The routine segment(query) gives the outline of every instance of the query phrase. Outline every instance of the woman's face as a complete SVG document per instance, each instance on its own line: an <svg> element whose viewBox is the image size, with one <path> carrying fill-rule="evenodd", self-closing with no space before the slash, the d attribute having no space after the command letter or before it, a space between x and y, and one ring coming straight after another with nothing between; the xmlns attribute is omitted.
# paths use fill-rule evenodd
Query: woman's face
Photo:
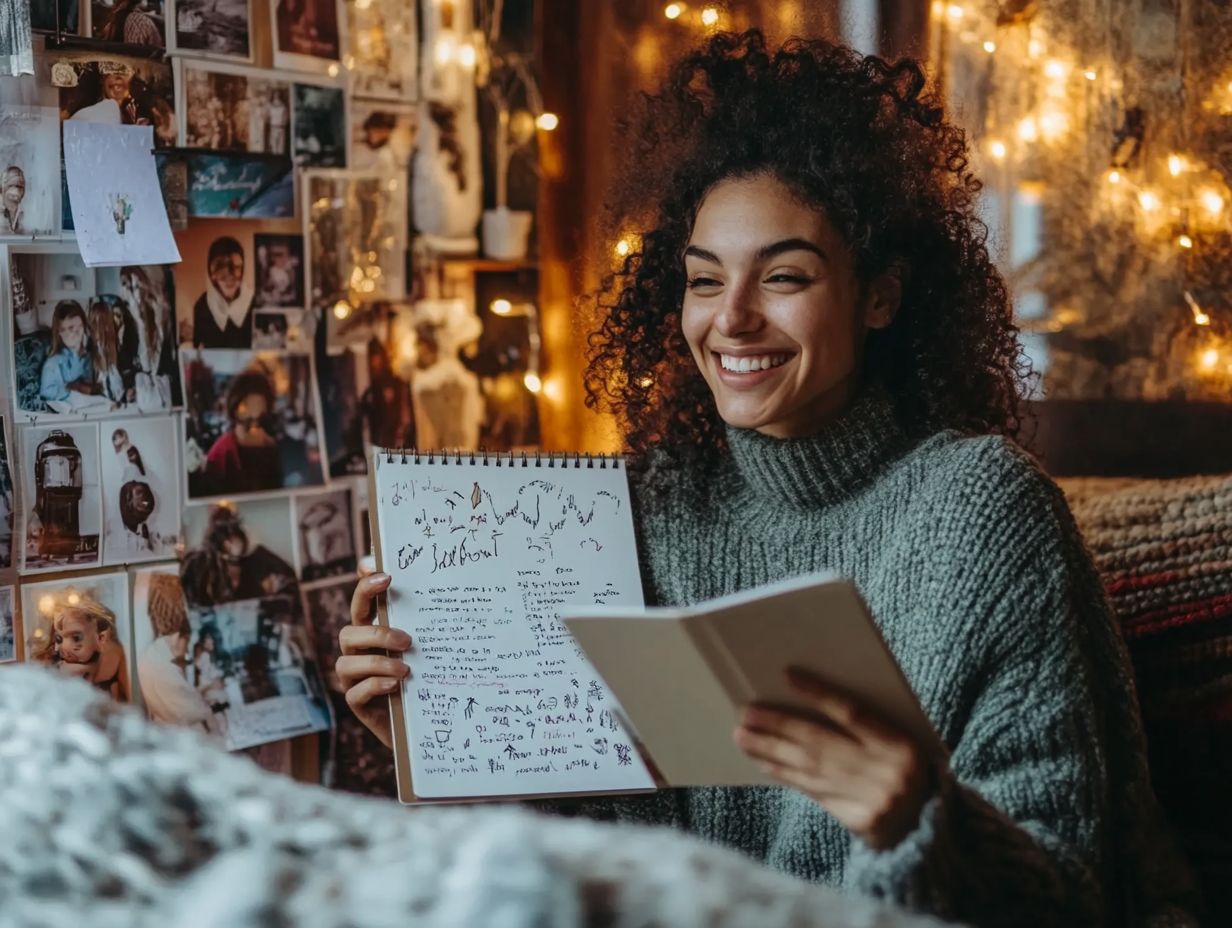
<svg viewBox="0 0 1232 928"><path fill-rule="evenodd" d="M10 213L15 212L20 205L24 197L25 189L24 181L13 180L3 189L3 205Z"/></svg>
<svg viewBox="0 0 1232 928"><path fill-rule="evenodd" d="M855 275L852 253L822 211L800 202L781 182L770 176L726 180L715 186L701 204L685 254L687 281L682 318L683 331L696 362L714 396L724 422L782 439L813 434L847 405L858 379L867 329L887 325L892 317L879 296L867 296Z"/></svg>
<svg viewBox="0 0 1232 928"><path fill-rule="evenodd" d="M103 80L103 97L114 100L122 104L128 96L130 83L129 78L120 73L112 73L105 76Z"/></svg>
<svg viewBox="0 0 1232 928"><path fill-rule="evenodd" d="M84 341L85 333L85 327L80 316L72 315L64 318L59 324L59 336L62 344L72 352L76 352L80 350Z"/></svg>

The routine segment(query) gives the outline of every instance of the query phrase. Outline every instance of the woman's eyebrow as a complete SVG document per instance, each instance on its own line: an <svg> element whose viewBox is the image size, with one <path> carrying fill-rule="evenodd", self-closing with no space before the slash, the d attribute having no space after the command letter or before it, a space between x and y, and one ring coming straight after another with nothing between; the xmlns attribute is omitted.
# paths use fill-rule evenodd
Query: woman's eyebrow
<svg viewBox="0 0 1232 928"><path fill-rule="evenodd" d="M759 262L787 252L802 250L813 253L822 260L828 262L828 257L822 249L815 244L805 239L799 238L790 238L762 246L754 253L754 260ZM692 256L722 266L723 263L715 253L695 245L691 245L686 248L684 253L685 257Z"/></svg>

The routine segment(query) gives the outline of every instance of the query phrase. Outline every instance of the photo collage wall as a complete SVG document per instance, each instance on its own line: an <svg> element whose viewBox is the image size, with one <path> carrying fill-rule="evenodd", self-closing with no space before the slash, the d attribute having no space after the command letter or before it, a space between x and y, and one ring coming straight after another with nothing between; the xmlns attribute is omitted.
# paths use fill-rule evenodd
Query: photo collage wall
<svg viewBox="0 0 1232 928"><path fill-rule="evenodd" d="M458 300L418 300L408 261L416 178L430 185L434 173L463 189L482 185L450 148L447 97L423 98L421 86L460 93L420 47L421 9L404 0L32 0L33 28L65 37L60 43L35 39L35 78L0 79L0 296L10 315L2 334L0 401L0 661L33 660L80 679L162 721L199 729L231 750L250 750L329 730L339 786L379 793L387 772L374 765L369 734L350 717L334 667L360 557L369 549L366 452L372 445L533 448L539 442L533 398L520 386L531 348L516 326ZM433 119L440 171L414 167L423 119ZM166 258L151 261L141 223L166 216ZM109 137L143 149L120 164ZM444 405L461 383L465 414Z"/></svg>

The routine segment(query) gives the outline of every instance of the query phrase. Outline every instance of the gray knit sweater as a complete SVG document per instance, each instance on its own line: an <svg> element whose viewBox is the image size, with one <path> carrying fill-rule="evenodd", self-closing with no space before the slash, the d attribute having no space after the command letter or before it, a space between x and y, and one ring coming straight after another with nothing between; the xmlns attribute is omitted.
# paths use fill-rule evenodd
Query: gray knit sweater
<svg viewBox="0 0 1232 928"><path fill-rule="evenodd" d="M1162 824L1146 776L1144 746L1126 657L1096 576L1058 489L1016 446L1001 437L965 437L949 431L911 442L899 427L886 393L867 390L841 419L814 438L784 441L729 428L729 449L718 477L703 488L669 493L658 504L639 491L639 532L649 597L664 605L690 603L821 568L854 578L923 706L952 752L951 767L911 835L892 851L877 852L853 837L814 801L788 788L705 788L586 804L587 815L673 824L804 878L846 887L920 911L981 925L1189 924L1171 900L1183 895L1186 877ZM676 480L660 469L650 480Z"/></svg>

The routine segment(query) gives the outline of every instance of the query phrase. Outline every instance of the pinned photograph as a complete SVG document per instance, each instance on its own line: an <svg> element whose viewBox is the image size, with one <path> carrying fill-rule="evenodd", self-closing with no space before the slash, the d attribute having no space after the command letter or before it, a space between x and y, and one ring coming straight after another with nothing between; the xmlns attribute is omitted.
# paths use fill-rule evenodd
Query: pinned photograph
<svg viewBox="0 0 1232 928"><path fill-rule="evenodd" d="M226 153L194 153L186 156L188 213L195 218L242 218L246 219L291 218L295 216L296 202L292 160L288 157L263 154Z"/></svg>
<svg viewBox="0 0 1232 928"><path fill-rule="evenodd" d="M84 262L91 267L136 264L174 264L180 261L161 190L153 152L153 134L150 126L107 125L69 120L64 126L64 162L77 240Z"/></svg>
<svg viewBox="0 0 1232 928"><path fill-rule="evenodd" d="M329 477L334 478L366 474L368 469L365 452L364 419L360 398L367 386L367 370L363 354L347 349L339 353L323 355L318 362L318 377L322 407L331 411L324 419L324 436L328 459Z"/></svg>
<svg viewBox="0 0 1232 928"><path fill-rule="evenodd" d="M302 167L340 168L346 166L347 131L345 93L343 87L296 83L294 87L294 160Z"/></svg>
<svg viewBox="0 0 1232 928"><path fill-rule="evenodd" d="M40 31L66 33L77 35L80 29L79 0L30 0L30 13L32 29Z"/></svg>
<svg viewBox="0 0 1232 928"><path fill-rule="evenodd" d="M342 575L354 575L357 562L351 494L346 488L319 493L300 495L293 498L297 560L302 581L311 581Z"/></svg>
<svg viewBox="0 0 1232 928"><path fill-rule="evenodd" d="M347 41L354 67L350 70L353 96L398 101L411 101L417 98L418 49L417 18L417 4L412 0L371 0L371 2L347 2Z"/></svg>
<svg viewBox="0 0 1232 928"><path fill-rule="evenodd" d="M0 570L6 571L14 567L15 562L13 544L15 516L17 511L16 501L17 497L10 460L11 439L8 420L0 414Z"/></svg>
<svg viewBox="0 0 1232 928"><path fill-rule="evenodd" d="M250 349L252 344L252 318L255 271L251 253L251 234L244 229L232 227L222 222L207 226L195 223L190 229L176 237L185 261L179 270L180 282L177 294L177 314L181 344L210 349Z"/></svg>
<svg viewBox="0 0 1232 928"><path fill-rule="evenodd" d="M14 607L14 586L0 587L0 664L16 660L17 655L16 646L17 636L16 619Z"/></svg>
<svg viewBox="0 0 1232 928"><path fill-rule="evenodd" d="M0 77L34 75L34 57L33 46L31 0L10 0L7 4L7 21L0 29Z"/></svg>
<svg viewBox="0 0 1232 928"><path fill-rule="evenodd" d="M181 72L184 96L183 132L187 147L221 151L288 155L290 151L291 105L291 84L272 73L244 68L184 61Z"/></svg>
<svg viewBox="0 0 1232 928"><path fill-rule="evenodd" d="M319 416L310 355L184 349L181 353L187 399L185 422L185 455L189 498L223 497L321 485L324 479Z"/></svg>
<svg viewBox="0 0 1232 928"><path fill-rule="evenodd" d="M342 43L341 38L339 0L271 0L273 24L273 60L275 68L285 68L337 74L340 67Z"/></svg>
<svg viewBox="0 0 1232 928"><path fill-rule="evenodd" d="M403 300L405 292L407 182L404 177L375 172L315 170L304 172L302 179L303 214L308 251L310 307L344 322L354 308L368 302Z"/></svg>
<svg viewBox="0 0 1232 928"><path fill-rule="evenodd" d="M173 469L166 466L169 450L177 445L177 424L170 415L113 421L101 427L102 490L104 505L103 559L105 564L123 564L176 557L180 537L179 480Z"/></svg>
<svg viewBox="0 0 1232 928"><path fill-rule="evenodd" d="M195 52L203 55L246 60L251 60L252 52L250 44L251 24L250 0L178 0L174 3L175 17L175 48L180 51Z"/></svg>
<svg viewBox="0 0 1232 928"><path fill-rule="evenodd" d="M128 576L124 571L23 584L21 588L22 609L27 661L42 664L66 676L82 680L119 702L127 703L132 700L131 667L132 644L129 617Z"/></svg>
<svg viewBox="0 0 1232 928"><path fill-rule="evenodd" d="M92 37L100 41L156 48L166 48L166 29L165 0L92 0L89 4Z"/></svg>
<svg viewBox="0 0 1232 928"><path fill-rule="evenodd" d="M120 125L147 125L152 127L156 146L160 148L176 147L179 139L172 65L165 60L118 55L95 51L68 50L55 52L52 56L51 77L53 85L59 88L61 119Z"/></svg>
<svg viewBox="0 0 1232 928"><path fill-rule="evenodd" d="M26 107L7 104L0 108L0 236L29 237L56 233L60 226L60 181L57 155L59 151L59 119L54 107Z"/></svg>
<svg viewBox="0 0 1232 928"><path fill-rule="evenodd" d="M87 568L101 565L101 543L102 503L98 446L99 427L97 423L78 423L55 427L26 427L22 434L23 515L25 538L24 567L26 571Z"/></svg>
<svg viewBox="0 0 1232 928"><path fill-rule="evenodd" d="M350 105L351 141L349 166L355 170L391 172L403 177L409 172L416 139L416 111L415 106L384 102L356 101Z"/></svg>
<svg viewBox="0 0 1232 928"><path fill-rule="evenodd" d="M286 351L298 353L312 352L313 348L309 327L305 325L305 310L289 309L287 310L254 310L253 349L260 351Z"/></svg>
<svg viewBox="0 0 1232 928"><path fill-rule="evenodd" d="M131 266L94 270L85 267L78 254L61 246L30 246L10 249L11 297L14 314L14 372L15 404L19 417L70 415L74 418L167 411L182 405L173 308L174 298L171 269L160 266Z"/></svg>
<svg viewBox="0 0 1232 928"><path fill-rule="evenodd" d="M254 306L261 309L301 309L305 307L303 239L302 235L280 235L259 233L254 236L254 246L256 254L256 289Z"/></svg>
<svg viewBox="0 0 1232 928"><path fill-rule="evenodd" d="M290 497L282 496L237 500L214 504L195 504L184 507L183 522L185 550L179 567L184 593L190 606L203 607L273 595L298 597L298 580L294 566L294 548Z"/></svg>

